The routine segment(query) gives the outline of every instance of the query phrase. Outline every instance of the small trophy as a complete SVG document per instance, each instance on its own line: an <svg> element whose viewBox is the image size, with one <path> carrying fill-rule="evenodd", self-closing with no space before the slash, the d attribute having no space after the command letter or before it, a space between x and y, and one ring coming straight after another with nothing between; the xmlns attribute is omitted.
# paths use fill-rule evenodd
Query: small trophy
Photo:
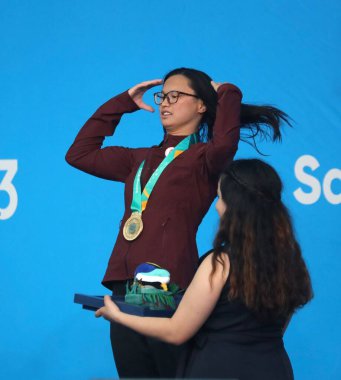
<svg viewBox="0 0 341 380"><path fill-rule="evenodd" d="M156 264L148 262L139 265L136 269L134 275L134 282L130 285L127 281L126 290L125 302L130 304L148 307L150 310L175 310L177 305L174 297L179 291L179 286L173 283L170 283L170 273Z"/></svg>

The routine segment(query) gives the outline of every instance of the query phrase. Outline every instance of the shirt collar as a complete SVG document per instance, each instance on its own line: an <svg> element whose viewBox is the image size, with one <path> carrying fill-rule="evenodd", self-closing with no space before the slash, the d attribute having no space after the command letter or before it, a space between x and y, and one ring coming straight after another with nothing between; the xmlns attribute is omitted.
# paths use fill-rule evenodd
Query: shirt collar
<svg viewBox="0 0 341 380"><path fill-rule="evenodd" d="M177 136L165 133L163 141L158 145L161 147L169 147L173 146L174 147L182 140L187 137L187 135L179 136Z"/></svg>

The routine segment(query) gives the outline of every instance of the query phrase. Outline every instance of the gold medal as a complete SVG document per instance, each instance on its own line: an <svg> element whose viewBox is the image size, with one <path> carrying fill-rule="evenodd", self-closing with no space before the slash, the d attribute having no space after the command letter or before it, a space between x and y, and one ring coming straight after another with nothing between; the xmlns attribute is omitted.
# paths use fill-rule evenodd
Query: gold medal
<svg viewBox="0 0 341 380"><path fill-rule="evenodd" d="M126 240L131 241L136 239L141 233L143 229L142 215L138 212L133 212L131 216L129 218L125 223L123 230L123 234Z"/></svg>
<svg viewBox="0 0 341 380"><path fill-rule="evenodd" d="M141 189L141 178L142 170L144 166L145 160L141 163L136 173L133 185L133 193L131 205L132 213L130 217L125 223L123 229L123 235L126 240L131 241L136 239L141 233L143 229L142 213L146 208L149 198L157 181L165 168L177 157L198 141L198 137L197 134L192 134L181 140L176 147L169 147L166 151L166 156L151 176L142 192Z"/></svg>

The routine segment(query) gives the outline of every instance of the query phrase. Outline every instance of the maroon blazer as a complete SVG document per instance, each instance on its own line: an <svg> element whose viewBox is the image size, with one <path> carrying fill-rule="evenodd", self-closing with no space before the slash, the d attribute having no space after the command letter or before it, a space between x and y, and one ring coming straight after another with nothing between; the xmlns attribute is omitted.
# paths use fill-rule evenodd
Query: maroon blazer
<svg viewBox="0 0 341 380"><path fill-rule="evenodd" d="M146 159L141 181L142 188L165 155L166 148L177 144L185 136L179 137L167 135L161 145L148 148L130 148L115 146L101 148L105 136L111 136L124 113L130 113L139 109L129 95L127 91L111 99L99 108L81 129L66 155L66 159L69 164L85 172L102 178L125 183L125 210L117 238L102 284L111 290L111 282L133 278L135 269L140 263L148 261L153 262L170 271L172 281L184 288L190 283L197 267L198 257L196 242L197 229L208 210L216 195L219 173L226 162L231 161L237 151L239 138L240 108L242 95L240 90L232 84L223 84L218 91L218 105L212 140L207 143L196 143L167 166L155 186L142 217L144 226L142 234L134 241L126 241L122 232L124 224L131 214L132 188L135 175L141 162Z"/></svg>

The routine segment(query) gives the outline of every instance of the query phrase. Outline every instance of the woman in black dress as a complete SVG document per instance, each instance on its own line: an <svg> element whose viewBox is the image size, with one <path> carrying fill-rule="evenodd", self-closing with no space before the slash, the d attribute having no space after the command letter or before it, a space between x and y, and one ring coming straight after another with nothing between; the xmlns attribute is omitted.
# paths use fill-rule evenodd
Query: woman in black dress
<svg viewBox="0 0 341 380"><path fill-rule="evenodd" d="M189 349L178 367L178 377L211 378L233 378L241 380L269 379L286 380L293 379L293 371L283 344L283 334L292 314L312 298L312 289L309 275L294 234L289 214L281 200L282 184L278 175L272 167L261 160L235 160L222 173L218 187L218 199L216 207L220 217L220 226L214 242L214 248L201 258L201 263L177 310L172 318L159 318L139 317L122 313L109 297L105 297L105 306L97 311L96 315L119 323L141 333L176 345L190 340Z"/></svg>

